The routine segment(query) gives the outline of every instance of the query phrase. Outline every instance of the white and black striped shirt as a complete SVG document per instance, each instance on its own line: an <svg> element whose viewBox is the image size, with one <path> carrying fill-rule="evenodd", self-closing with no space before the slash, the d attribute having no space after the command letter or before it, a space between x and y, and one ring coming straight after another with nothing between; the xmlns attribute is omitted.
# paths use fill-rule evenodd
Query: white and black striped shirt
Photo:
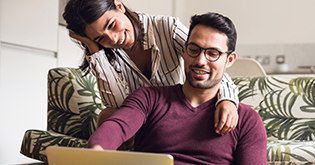
<svg viewBox="0 0 315 165"><path fill-rule="evenodd" d="M107 107L119 108L126 96L141 86L165 86L174 85L179 83L183 84L185 77L183 62L183 52L184 44L187 38L188 30L177 18L166 16L155 16L142 13L138 13L139 18L142 22L144 27L145 39L144 46L145 50L152 48L152 55L151 59L152 63L152 73L150 81L143 75L134 63L122 49L116 49L120 53L115 53L116 59L116 67L121 71L119 74L109 62L103 50L87 57L91 70L97 79L98 88L102 99L102 103ZM238 106L238 89L231 80L229 76L225 74L221 84L218 102L222 100L233 100Z"/></svg>

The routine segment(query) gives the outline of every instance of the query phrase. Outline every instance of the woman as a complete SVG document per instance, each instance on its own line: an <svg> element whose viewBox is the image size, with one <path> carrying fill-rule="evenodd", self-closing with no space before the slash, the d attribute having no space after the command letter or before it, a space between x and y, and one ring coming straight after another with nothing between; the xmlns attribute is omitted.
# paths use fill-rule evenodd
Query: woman
<svg viewBox="0 0 315 165"><path fill-rule="evenodd" d="M70 0L67 5L63 16L66 21L71 37L78 41L85 51L85 60L79 68L86 71L92 71L96 78L102 101L107 108L100 113L98 120L98 125L116 111L128 94L142 86L161 86L172 85L184 82L183 60L182 59L184 45L187 37L188 29L176 18L165 16L153 16L142 13L138 13L132 12L118 0ZM216 113L215 121L218 133L223 135L235 128L238 120L238 116L236 108L238 103L238 90L226 73L221 84Z"/></svg>

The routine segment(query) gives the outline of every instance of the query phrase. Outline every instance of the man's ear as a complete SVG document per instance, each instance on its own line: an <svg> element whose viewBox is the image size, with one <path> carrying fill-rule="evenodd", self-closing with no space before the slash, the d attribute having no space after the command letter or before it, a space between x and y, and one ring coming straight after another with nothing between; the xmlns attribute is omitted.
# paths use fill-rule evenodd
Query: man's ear
<svg viewBox="0 0 315 165"><path fill-rule="evenodd" d="M121 0L114 0L114 4L116 5L117 10L122 11L120 12L125 13L125 10L124 5L119 1Z"/></svg>
<svg viewBox="0 0 315 165"><path fill-rule="evenodd" d="M227 57L226 68L228 68L233 65L234 61L236 60L237 54L234 52L233 52Z"/></svg>

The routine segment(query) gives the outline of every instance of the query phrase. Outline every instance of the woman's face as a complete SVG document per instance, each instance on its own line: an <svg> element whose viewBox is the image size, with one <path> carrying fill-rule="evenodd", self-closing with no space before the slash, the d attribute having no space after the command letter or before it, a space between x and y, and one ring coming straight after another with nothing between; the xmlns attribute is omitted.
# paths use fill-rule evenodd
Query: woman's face
<svg viewBox="0 0 315 165"><path fill-rule="evenodd" d="M85 32L88 37L92 40L107 48L115 48L130 49L133 45L135 37L134 30L134 29L131 22L125 14L125 10L122 4L121 3L117 5L117 10L110 10L106 12L97 20L91 24L86 26Z"/></svg>

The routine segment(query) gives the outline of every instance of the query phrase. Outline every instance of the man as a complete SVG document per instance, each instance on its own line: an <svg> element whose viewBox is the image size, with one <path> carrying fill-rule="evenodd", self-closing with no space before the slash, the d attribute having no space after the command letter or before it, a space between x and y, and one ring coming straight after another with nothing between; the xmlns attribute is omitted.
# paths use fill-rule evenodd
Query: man
<svg viewBox="0 0 315 165"><path fill-rule="evenodd" d="M234 25L228 18L216 13L208 13L201 15L196 15L191 18L191 23L187 41L184 49L185 53L184 56L186 79L183 85L178 85L166 87L157 87L141 88L129 95L121 107L116 113L103 123L89 139L88 146L97 149L117 149L121 143L128 139L136 133L135 146L135 151L173 154L175 164L240 164L244 165L251 164L266 164L266 155L267 139L265 130L260 116L252 109L248 106L241 103L238 106L239 122L236 128L232 131L223 136L215 133L214 121L208 120L214 116L216 96L220 87L220 83L227 67L231 66L236 58L235 48L236 40L236 31Z"/></svg>

